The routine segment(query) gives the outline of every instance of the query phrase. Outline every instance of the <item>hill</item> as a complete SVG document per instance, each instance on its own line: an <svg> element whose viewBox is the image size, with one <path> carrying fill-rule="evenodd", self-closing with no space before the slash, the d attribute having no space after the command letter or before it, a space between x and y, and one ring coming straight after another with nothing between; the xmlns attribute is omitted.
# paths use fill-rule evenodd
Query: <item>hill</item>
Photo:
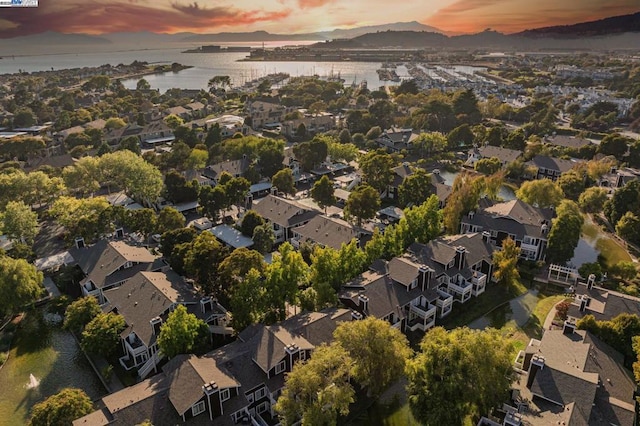
<svg viewBox="0 0 640 426"><path fill-rule="evenodd" d="M572 37L599 36L632 32L640 32L640 11L633 14L616 16L598 20L570 25L545 27L541 28L527 30L513 35L527 37Z"/></svg>
<svg viewBox="0 0 640 426"><path fill-rule="evenodd" d="M50 31L47 32L9 39L4 40L3 43L9 43L19 45L84 45L109 44L112 42L105 38L86 34L67 34Z"/></svg>

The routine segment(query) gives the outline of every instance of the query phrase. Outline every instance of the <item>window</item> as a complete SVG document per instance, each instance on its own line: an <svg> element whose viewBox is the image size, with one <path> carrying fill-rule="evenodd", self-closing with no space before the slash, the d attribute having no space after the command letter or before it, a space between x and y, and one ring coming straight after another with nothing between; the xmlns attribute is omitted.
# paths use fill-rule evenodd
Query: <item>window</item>
<svg viewBox="0 0 640 426"><path fill-rule="evenodd" d="M248 393L250 394L245 394L247 400L250 404L254 402L254 394L252 393Z"/></svg>
<svg viewBox="0 0 640 426"><path fill-rule="evenodd" d="M266 396L266 390L264 387L255 392L255 399L258 400Z"/></svg>
<svg viewBox="0 0 640 426"><path fill-rule="evenodd" d="M266 412L268 408L268 404L265 402L264 402L259 405L258 405L257 409L257 413L260 414Z"/></svg>
<svg viewBox="0 0 640 426"><path fill-rule="evenodd" d="M306 352L305 350L301 350L300 353L300 360L302 361L306 360Z"/></svg>
<svg viewBox="0 0 640 426"><path fill-rule="evenodd" d="M220 397L223 402L229 399L230 397L230 390L228 389L222 389L220 393Z"/></svg>
<svg viewBox="0 0 640 426"><path fill-rule="evenodd" d="M282 372L286 369L286 365L285 361L281 361L275 368L275 373L276 375L281 373Z"/></svg>
<svg viewBox="0 0 640 426"><path fill-rule="evenodd" d="M204 401L200 401L192 407L192 415L195 416L199 415L200 414L205 411L205 403Z"/></svg>
<svg viewBox="0 0 640 426"><path fill-rule="evenodd" d="M415 279L411 282L410 287L410 289L412 289L416 288L418 284L418 281L419 280Z"/></svg>

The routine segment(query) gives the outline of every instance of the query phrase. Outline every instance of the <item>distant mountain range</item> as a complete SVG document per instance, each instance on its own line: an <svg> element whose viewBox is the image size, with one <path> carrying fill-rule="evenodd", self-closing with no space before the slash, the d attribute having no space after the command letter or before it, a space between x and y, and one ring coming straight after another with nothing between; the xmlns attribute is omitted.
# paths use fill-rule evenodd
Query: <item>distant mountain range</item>
<svg viewBox="0 0 640 426"><path fill-rule="evenodd" d="M319 41L318 46L329 48L394 47L443 47L464 48L485 47L526 49L553 48L631 48L640 46L640 12L634 14L612 17L595 21L563 26L548 27L528 30L515 34L507 35L489 30L477 34L467 35L448 35L440 29L414 21L301 34L273 34L265 31L245 32L225 32L213 34L197 34L191 33L161 34L150 32L135 32L106 34L99 36L50 32L3 40L4 47L13 48L47 46L108 46L147 48L170 44L183 45L194 45L210 43L248 42Z"/></svg>

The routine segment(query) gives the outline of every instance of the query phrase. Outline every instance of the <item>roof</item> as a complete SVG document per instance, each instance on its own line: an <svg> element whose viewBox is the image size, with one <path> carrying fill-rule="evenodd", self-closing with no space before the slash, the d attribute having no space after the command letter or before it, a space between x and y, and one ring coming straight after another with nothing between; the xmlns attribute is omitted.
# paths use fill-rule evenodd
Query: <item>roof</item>
<svg viewBox="0 0 640 426"><path fill-rule="evenodd" d="M564 135L557 135L545 138L544 141L552 145L561 146L567 148L571 148L578 149L588 145L593 144L589 140L577 137L572 137Z"/></svg>
<svg viewBox="0 0 640 426"><path fill-rule="evenodd" d="M420 266L407 257L394 257L388 264L388 269L390 278L399 283L408 286L415 280L417 279L420 273Z"/></svg>
<svg viewBox="0 0 640 426"><path fill-rule="evenodd" d="M326 247L330 247L336 249L340 249L343 244L349 244L353 238L358 238L358 234L354 227L346 221L339 219L331 218L321 215L317 215L311 219L308 223L293 230L295 234L298 234L302 239L306 239Z"/></svg>
<svg viewBox="0 0 640 426"><path fill-rule="evenodd" d="M464 216L461 221L462 223L475 225L480 227L480 230L491 230L504 232L515 235L517 239L521 239L526 235L537 238L546 239L547 231L553 217L554 213L552 209L540 209L532 206L520 200L516 199L506 202L494 204L491 200L482 199L482 204L486 207L478 209L475 213ZM547 225L547 229L544 231L542 225Z"/></svg>
<svg viewBox="0 0 640 426"><path fill-rule="evenodd" d="M97 288L101 288L108 284L117 283L135 274L141 267L147 269L156 261L160 259L160 257L149 252L146 248L131 246L121 241L113 241L101 240L91 246L83 248L74 248L69 251L87 277L82 281L85 282L91 280ZM141 264L137 270L129 268L120 270L127 262ZM118 276L118 280L109 279L110 275Z"/></svg>
<svg viewBox="0 0 640 426"><path fill-rule="evenodd" d="M415 256L414 262L422 264L435 270L437 276L445 272L444 267L454 260L456 256L456 248L461 247L465 251L463 270L458 269L458 265L454 268L447 269L447 275L458 273L462 274L467 278L471 277L472 272L469 268L481 261L491 263L494 249L492 245L484 240L481 234L477 233L469 233L443 237L435 239L426 244L415 243L410 246L408 250Z"/></svg>
<svg viewBox="0 0 640 426"><path fill-rule="evenodd" d="M269 222L274 223L286 228L305 222L321 213L295 201L279 197L272 194L270 194L254 204L252 209Z"/></svg>
<svg viewBox="0 0 640 426"><path fill-rule="evenodd" d="M509 163L515 161L522 155L522 151L518 150L509 149L509 148L498 147L490 145L487 145L476 149L483 158L498 158L501 162L505 163Z"/></svg>
<svg viewBox="0 0 640 426"><path fill-rule="evenodd" d="M224 243L234 248L244 248L253 246L254 243L252 239L244 235L236 229L226 224L222 224L209 229L208 231L210 232L217 238Z"/></svg>
<svg viewBox="0 0 640 426"><path fill-rule="evenodd" d="M292 332L281 325L273 325L271 326L266 326L259 330L254 339L256 339L256 346L253 355L254 361L261 367L263 371L267 372L281 362L285 356L285 347L289 345L294 344L304 350L311 350L315 346L298 334Z"/></svg>
<svg viewBox="0 0 640 426"><path fill-rule="evenodd" d="M634 314L640 316L640 298L598 287L594 287L590 290L584 285L578 285L576 288L576 294L589 297L589 304L584 312L579 310L579 304L572 304L569 309L568 315L575 318L580 318L585 315L590 314L594 316L596 320L610 320L623 313Z"/></svg>
<svg viewBox="0 0 640 426"><path fill-rule="evenodd" d="M109 311L114 309L124 317L127 327L120 335L126 337L133 331L143 343L148 346L156 339L150 321L154 318L161 316L175 303L196 303L199 299L197 292L172 270L168 272L140 272L118 287L105 291L104 296L109 302L103 310Z"/></svg>
<svg viewBox="0 0 640 426"><path fill-rule="evenodd" d="M244 174L250 166L251 162L248 158L243 158L238 160L229 160L212 165L206 167L204 171L204 175L210 178L215 179L220 176L223 172L227 172L233 176L239 176Z"/></svg>
<svg viewBox="0 0 640 426"><path fill-rule="evenodd" d="M182 354L177 356L170 360L163 370L167 376L169 383L169 399L178 413L182 415L204 396L204 392L202 387L213 382L221 389L239 387L240 383L235 379L225 367L214 358L209 356L199 357L192 355Z"/></svg>
<svg viewBox="0 0 640 426"><path fill-rule="evenodd" d="M538 168L543 168L549 170L559 171L560 173L564 173L572 169L576 164L574 161L561 159L554 157L540 155L536 155L533 159L526 163L529 165L532 165Z"/></svg>

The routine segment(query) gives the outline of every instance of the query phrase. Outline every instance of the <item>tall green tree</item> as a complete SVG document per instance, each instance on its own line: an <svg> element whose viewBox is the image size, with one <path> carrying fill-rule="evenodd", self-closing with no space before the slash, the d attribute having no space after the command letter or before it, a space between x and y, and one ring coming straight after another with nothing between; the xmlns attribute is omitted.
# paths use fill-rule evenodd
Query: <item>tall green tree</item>
<svg viewBox="0 0 640 426"><path fill-rule="evenodd" d="M636 180L632 180L614 192L612 198L607 201L604 206L604 211L605 215L611 224L615 226L625 213L629 211L637 215L640 214L640 181Z"/></svg>
<svg viewBox="0 0 640 426"><path fill-rule="evenodd" d="M254 242L253 248L257 251L263 254L269 253L271 252L276 239L275 234L271 225L267 223L257 226L254 229L253 237L252 238Z"/></svg>
<svg viewBox="0 0 640 426"><path fill-rule="evenodd" d="M539 179L536 180L524 182L516 192L516 196L522 201L540 208L555 207L565 198L561 188L554 182L549 179Z"/></svg>
<svg viewBox="0 0 640 426"><path fill-rule="evenodd" d="M556 211L558 215L552 221L551 229L548 236L547 259L551 262L564 264L572 258L579 241L584 220L579 208L575 202L569 200L565 200L561 202Z"/></svg>
<svg viewBox="0 0 640 426"><path fill-rule="evenodd" d="M437 196L431 194L423 203L404 210L404 216L400 222L406 222L407 226L407 232L405 244L405 248L415 241L425 244L432 240L441 233L442 225L442 213L439 207L439 200Z"/></svg>
<svg viewBox="0 0 640 426"><path fill-rule="evenodd" d="M266 291L263 282L263 277L259 271L252 267L242 279L232 288L230 296L230 306L232 314L232 324L234 329L238 332L253 324L260 322L263 318L266 310L267 298Z"/></svg>
<svg viewBox="0 0 640 426"><path fill-rule="evenodd" d="M368 316L365 320L359 321L344 322L339 325L334 332L335 341L347 351L353 361L352 377L364 388L366 388L368 396L378 396L403 375L405 364L412 354L405 336L398 329L391 327L389 323L383 320Z"/></svg>
<svg viewBox="0 0 640 426"><path fill-rule="evenodd" d="M427 333L420 344L420 352L408 362L406 372L409 382L407 388L409 404L414 417L421 419L427 426L474 424L480 416L491 412L492 408L500 407L508 396L514 376L512 365L512 344L495 329L480 330L472 330L465 327L447 331L441 327L435 327Z"/></svg>
<svg viewBox="0 0 640 426"><path fill-rule="evenodd" d="M491 158L483 158L476 162L474 166L475 170L481 173L489 175L496 173L502 168L502 162L497 158L493 157Z"/></svg>
<svg viewBox="0 0 640 426"><path fill-rule="evenodd" d="M278 171L272 178L272 185L276 187L279 191L289 195L295 195L296 191L295 183L292 170L289 168L285 168Z"/></svg>
<svg viewBox="0 0 640 426"><path fill-rule="evenodd" d="M83 390L74 388L64 388L64 389L33 406L29 422L29 426L34 426L71 425L74 420L89 414L93 411L93 405L91 399Z"/></svg>
<svg viewBox="0 0 640 426"><path fill-rule="evenodd" d="M322 208L323 208L326 215L327 207L334 205L336 201L334 194L334 188L329 178L325 175L315 182L311 190L311 196L316 203Z"/></svg>
<svg viewBox="0 0 640 426"><path fill-rule="evenodd" d="M497 251L493 254L494 274L495 279L499 282L505 285L510 285L519 279L519 273L517 267L517 263L521 250L510 237L503 240L501 250Z"/></svg>
<svg viewBox="0 0 640 426"><path fill-rule="evenodd" d="M240 226L240 230L245 236L252 237L255 229L258 226L264 225L265 222L261 215L254 210L248 210L244 215Z"/></svg>
<svg viewBox="0 0 640 426"><path fill-rule="evenodd" d="M421 205L431 194L431 176L423 169L415 169L411 175L405 177L398 189L400 204L405 207L409 205Z"/></svg>
<svg viewBox="0 0 640 426"><path fill-rule="evenodd" d="M295 364L291 372L287 375L284 389L275 406L281 421L285 426L292 425L299 421L304 425L336 425L339 415L346 416L349 411L349 405L354 402L355 392L349 381L353 363L347 351L337 344L329 345L322 345L316 348L312 357L308 362Z"/></svg>
<svg viewBox="0 0 640 426"><path fill-rule="evenodd" d="M368 185L359 185L356 189L351 192L346 203L344 211L347 217L356 217L358 226L361 226L363 220L373 219L380 206L379 191Z"/></svg>
<svg viewBox="0 0 640 426"><path fill-rule="evenodd" d="M193 314L189 313L184 305L179 304L168 316L166 321L160 328L160 332L157 343L161 352L169 358L173 358L177 355L191 353L206 345L210 336L207 324Z"/></svg>
<svg viewBox="0 0 640 426"><path fill-rule="evenodd" d="M578 170L573 169L569 171L562 174L557 181L558 185L564 193L565 197L577 202L579 198L585 189L585 176Z"/></svg>
<svg viewBox="0 0 640 426"><path fill-rule="evenodd" d="M66 308L63 325L65 329L71 330L77 332L81 332L87 324L102 312L102 311L96 297L88 296L77 299Z"/></svg>
<svg viewBox="0 0 640 426"><path fill-rule="evenodd" d="M371 151L361 158L359 164L363 174L364 181L380 193L384 192L393 181L393 174L392 169L396 164L392 156L387 153L383 150L378 150L376 151Z"/></svg>
<svg viewBox="0 0 640 426"><path fill-rule="evenodd" d="M221 211L225 210L229 205L226 191L222 185L218 185L214 187L205 186L201 188L199 196L199 202L205 215L211 218L214 222L218 222Z"/></svg>
<svg viewBox="0 0 640 426"><path fill-rule="evenodd" d="M186 220L185 216L173 207L165 207L159 212L157 219L157 232L161 234L170 231L182 228L185 226Z"/></svg>
<svg viewBox="0 0 640 426"><path fill-rule="evenodd" d="M118 349L120 340L120 333L124 330L126 325L124 319L121 315L110 312L111 313L101 313L96 316L87 324L82 333L81 345L84 350L91 353L107 356L113 353Z"/></svg>
<svg viewBox="0 0 640 426"><path fill-rule="evenodd" d="M300 252L295 250L290 243L286 242L279 247L278 251L273 257L272 263L267 266L265 283L269 298L269 305L275 313L277 320L283 320L286 318L286 308L285 303L292 305L296 303L299 287L307 281L309 269Z"/></svg>
<svg viewBox="0 0 640 426"><path fill-rule="evenodd" d="M631 212L626 212L617 223L615 228L618 235L624 239L634 244L640 243L640 218Z"/></svg>
<svg viewBox="0 0 640 426"><path fill-rule="evenodd" d="M203 232L197 236L194 240L185 247L183 261L186 272L190 277L194 278L197 284L208 294L215 294L218 289L217 273L218 265L228 256L228 250L209 232Z"/></svg>
<svg viewBox="0 0 640 426"><path fill-rule="evenodd" d="M4 212L0 213L0 230L11 239L20 241L32 244L38 230L38 218L36 213L22 201L11 201L6 206Z"/></svg>
<svg viewBox="0 0 640 426"><path fill-rule="evenodd" d="M602 188L598 187L592 187L586 189L579 197L579 204L582 210L586 213L595 213L602 212L604 205L608 198L606 190Z"/></svg>
<svg viewBox="0 0 640 426"><path fill-rule="evenodd" d="M43 275L34 266L23 259L14 259L3 254L0 254L0 313L5 315L14 313L27 304L34 302L42 292Z"/></svg>
<svg viewBox="0 0 640 426"><path fill-rule="evenodd" d="M481 190L478 180L470 175L465 173L460 173L455 179L452 187L452 191L443 210L443 224L448 234L457 234L460 230L460 223L462 216L477 208L478 202L480 196Z"/></svg>

